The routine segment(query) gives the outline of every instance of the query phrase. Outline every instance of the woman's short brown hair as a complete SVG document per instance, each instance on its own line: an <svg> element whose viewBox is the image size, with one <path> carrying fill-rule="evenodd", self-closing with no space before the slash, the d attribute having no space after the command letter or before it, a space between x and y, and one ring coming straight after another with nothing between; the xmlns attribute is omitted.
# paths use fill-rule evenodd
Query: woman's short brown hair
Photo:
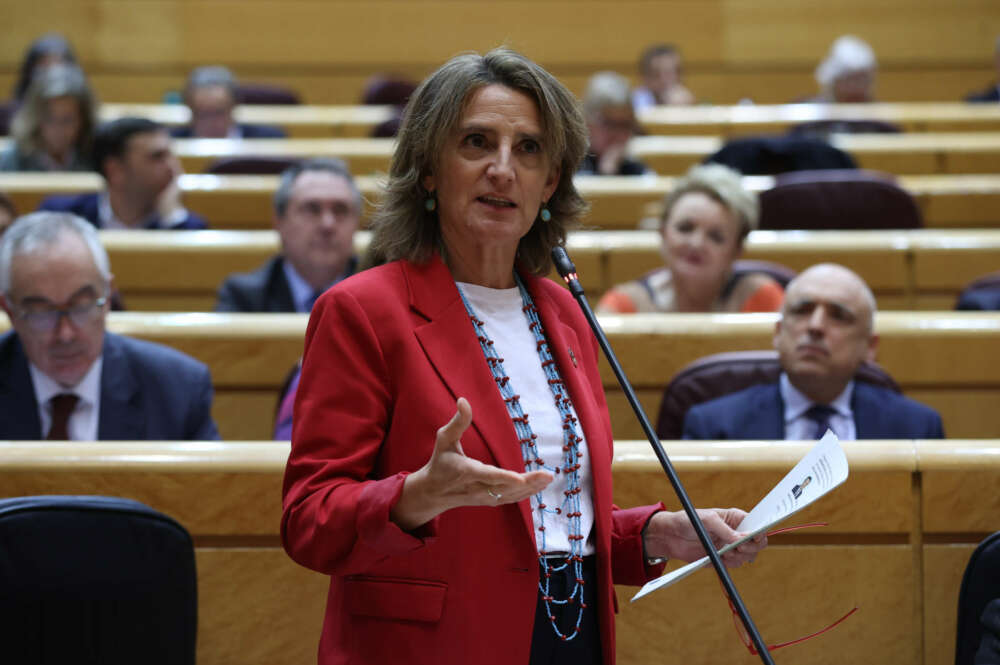
<svg viewBox="0 0 1000 665"><path fill-rule="evenodd" d="M400 259L424 263L435 251L444 252L437 213L426 211L424 204L428 194L421 181L434 172L445 144L457 125L473 92L488 85L499 84L527 94L538 104L544 138L543 143L553 164L560 168L560 179L547 205L552 217L547 223L538 219L519 243L518 262L526 269L536 274L546 274L551 267L550 250L565 241L566 230L586 212L587 205L574 186L572 178L584 155L588 141L587 131L577 100L560 82L536 63L506 48L496 48L485 54L464 54L452 58L420 84L410 99L400 128L385 190L371 221L372 238L369 248L369 263L378 263Z"/></svg>

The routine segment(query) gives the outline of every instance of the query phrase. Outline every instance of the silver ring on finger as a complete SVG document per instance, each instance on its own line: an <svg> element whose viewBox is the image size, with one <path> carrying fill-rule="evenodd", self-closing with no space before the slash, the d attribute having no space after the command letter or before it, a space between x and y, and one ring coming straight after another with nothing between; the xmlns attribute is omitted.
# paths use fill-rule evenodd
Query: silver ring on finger
<svg viewBox="0 0 1000 665"><path fill-rule="evenodd" d="M494 492L492 489L488 488L486 490L487 494L495 500L500 501L502 497L501 493Z"/></svg>

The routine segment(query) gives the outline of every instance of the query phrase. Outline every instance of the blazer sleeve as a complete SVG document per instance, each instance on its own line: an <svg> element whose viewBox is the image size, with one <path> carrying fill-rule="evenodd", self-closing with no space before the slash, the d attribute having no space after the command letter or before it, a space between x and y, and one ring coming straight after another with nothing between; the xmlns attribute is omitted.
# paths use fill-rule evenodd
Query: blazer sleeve
<svg viewBox="0 0 1000 665"><path fill-rule="evenodd" d="M421 548L436 532L437 518L414 532L405 532L390 521L389 512L402 493L405 471L376 480L373 471L387 434L394 396L378 334L367 314L349 290L331 290L318 300L307 327L301 377L295 400L292 442L284 477L281 539L288 554L302 565L327 574L349 574L387 557Z"/></svg>
<svg viewBox="0 0 1000 665"><path fill-rule="evenodd" d="M211 413L213 398L213 387L210 373L207 367L200 365L197 379L192 394L194 395L188 420L188 433L185 439L195 441L204 441L217 440L221 438Z"/></svg>

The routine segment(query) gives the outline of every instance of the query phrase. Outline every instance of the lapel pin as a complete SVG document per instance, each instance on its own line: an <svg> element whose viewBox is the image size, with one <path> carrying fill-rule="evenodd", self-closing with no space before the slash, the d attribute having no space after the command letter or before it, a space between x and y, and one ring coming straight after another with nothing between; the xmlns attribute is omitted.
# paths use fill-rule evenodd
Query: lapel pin
<svg viewBox="0 0 1000 665"><path fill-rule="evenodd" d="M578 367L577 360L573 350L571 347L568 347L568 352L572 362L575 368Z"/></svg>

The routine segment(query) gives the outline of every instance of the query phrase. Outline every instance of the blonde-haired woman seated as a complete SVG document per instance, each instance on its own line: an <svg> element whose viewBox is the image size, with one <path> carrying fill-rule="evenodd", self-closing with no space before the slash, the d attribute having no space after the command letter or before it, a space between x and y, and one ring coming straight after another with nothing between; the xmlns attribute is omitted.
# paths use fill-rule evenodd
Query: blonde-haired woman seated
<svg viewBox="0 0 1000 665"><path fill-rule="evenodd" d="M665 198L661 219L662 253L667 266L653 271L636 280L619 285L607 292L598 304L598 311L605 313L666 312L762 312L779 310L783 299L783 289L779 283L764 273L733 273L733 264L742 252L745 239L758 222L759 206L756 194L743 189L738 173L721 164L694 166Z"/></svg>

